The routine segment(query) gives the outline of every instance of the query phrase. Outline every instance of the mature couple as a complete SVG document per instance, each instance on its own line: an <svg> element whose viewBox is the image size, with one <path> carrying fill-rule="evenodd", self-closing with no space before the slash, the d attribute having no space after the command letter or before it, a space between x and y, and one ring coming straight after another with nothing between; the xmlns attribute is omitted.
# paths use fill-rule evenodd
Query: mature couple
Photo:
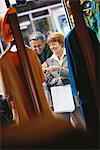
<svg viewBox="0 0 100 150"><path fill-rule="evenodd" d="M50 96L48 98L48 94L47 91L50 91L51 87L56 86L63 86L69 84L70 84L69 73L68 69L67 58L64 45L64 35L58 32L56 32L49 34L48 39L47 37L47 42L45 40L44 35L39 32L36 32L32 34L29 39L30 40L30 44L32 48L32 50L36 52L42 64L42 68L45 75L46 81L46 88L44 85L44 89L46 92L46 96L49 104L51 108L53 107L52 100L51 101ZM71 118L75 120L73 121L77 120L75 125L77 126L77 125L82 127L85 128L85 126L84 122L80 116L79 104L75 106L77 107L74 112L75 113L71 113ZM48 46L49 44L50 49L46 49L47 44L48 42ZM65 115L66 117L69 116L67 112ZM45 58L41 57L44 56L45 56Z"/></svg>
<svg viewBox="0 0 100 150"><path fill-rule="evenodd" d="M54 86L65 85L70 83L69 78L69 74L68 70L67 59L65 50L64 45L64 35L58 32L51 33L48 37L47 40L47 44L45 38L43 34L39 32L36 32L32 34L29 39L30 40L30 44L32 48L37 54L41 62L44 73L45 74L47 87L50 89L50 87Z"/></svg>

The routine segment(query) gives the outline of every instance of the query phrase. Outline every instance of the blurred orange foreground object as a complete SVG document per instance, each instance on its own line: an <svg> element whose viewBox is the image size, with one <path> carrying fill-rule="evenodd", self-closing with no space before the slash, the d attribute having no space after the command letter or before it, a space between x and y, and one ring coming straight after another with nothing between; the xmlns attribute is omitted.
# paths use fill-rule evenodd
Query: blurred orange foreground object
<svg viewBox="0 0 100 150"><path fill-rule="evenodd" d="M9 7L4 15L0 15L0 37L2 37L3 38L5 42L9 42L10 43L13 39L13 37L12 32L10 26L8 22L8 15L10 14L17 13L15 9L16 8L10 7L10 9Z"/></svg>

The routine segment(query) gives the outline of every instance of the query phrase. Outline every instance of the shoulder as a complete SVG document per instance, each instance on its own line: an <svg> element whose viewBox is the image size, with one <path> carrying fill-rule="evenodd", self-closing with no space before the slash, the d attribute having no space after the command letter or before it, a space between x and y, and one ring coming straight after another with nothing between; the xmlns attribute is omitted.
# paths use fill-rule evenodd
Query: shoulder
<svg viewBox="0 0 100 150"><path fill-rule="evenodd" d="M25 46L27 53L29 57L36 57L36 53L29 47Z"/></svg>
<svg viewBox="0 0 100 150"><path fill-rule="evenodd" d="M34 52L31 48L27 47L26 48L26 49L30 63L33 65L33 64L36 65L41 66L40 60L39 59L35 51Z"/></svg>
<svg viewBox="0 0 100 150"><path fill-rule="evenodd" d="M50 53L53 54L53 53L50 48L48 44L46 42L44 50L46 53Z"/></svg>
<svg viewBox="0 0 100 150"><path fill-rule="evenodd" d="M48 44L46 42L45 47L45 49L50 50L50 48Z"/></svg>
<svg viewBox="0 0 100 150"><path fill-rule="evenodd" d="M49 57L46 61L46 62L48 65L49 66L55 64L55 62L54 58L51 57L53 56Z"/></svg>
<svg viewBox="0 0 100 150"><path fill-rule="evenodd" d="M51 55L51 57L47 58L47 60L45 61L50 62L54 61L54 59Z"/></svg>
<svg viewBox="0 0 100 150"><path fill-rule="evenodd" d="M0 55L0 61L1 63L2 59L6 58L9 53L10 47L10 45L8 45L4 52Z"/></svg>

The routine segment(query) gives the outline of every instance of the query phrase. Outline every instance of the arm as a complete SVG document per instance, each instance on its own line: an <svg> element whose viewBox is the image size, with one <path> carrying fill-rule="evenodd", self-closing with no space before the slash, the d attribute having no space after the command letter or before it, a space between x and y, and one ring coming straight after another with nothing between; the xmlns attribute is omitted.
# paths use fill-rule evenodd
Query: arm
<svg viewBox="0 0 100 150"><path fill-rule="evenodd" d="M59 71L60 76L65 77L63 78L68 78L69 80L69 70L67 68L61 67Z"/></svg>
<svg viewBox="0 0 100 150"><path fill-rule="evenodd" d="M58 75L56 76L52 76L54 75L49 72L47 70L46 73L45 72L47 86L50 87L59 85L63 85L62 79L63 78Z"/></svg>

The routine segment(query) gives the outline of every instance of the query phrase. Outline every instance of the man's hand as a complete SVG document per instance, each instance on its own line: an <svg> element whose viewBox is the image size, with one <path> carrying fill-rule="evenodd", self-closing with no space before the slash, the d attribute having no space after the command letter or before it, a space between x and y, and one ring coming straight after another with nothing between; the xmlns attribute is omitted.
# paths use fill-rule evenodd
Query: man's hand
<svg viewBox="0 0 100 150"><path fill-rule="evenodd" d="M45 61L42 65L42 70L45 72L47 70L48 66L46 62Z"/></svg>

